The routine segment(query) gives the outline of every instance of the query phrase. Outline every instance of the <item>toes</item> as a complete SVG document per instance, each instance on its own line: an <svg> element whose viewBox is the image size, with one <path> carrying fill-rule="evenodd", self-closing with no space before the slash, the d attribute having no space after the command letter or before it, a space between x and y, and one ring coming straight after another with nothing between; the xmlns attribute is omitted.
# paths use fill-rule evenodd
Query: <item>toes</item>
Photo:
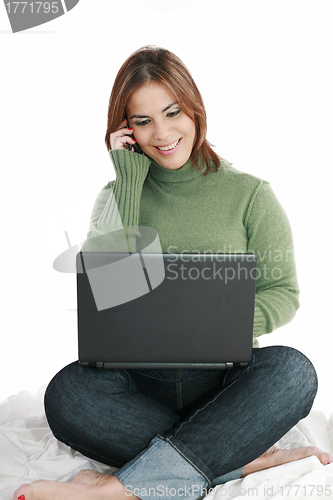
<svg viewBox="0 0 333 500"><path fill-rule="evenodd" d="M307 448L308 452L308 456L311 455L313 455L317 457L323 465L326 465L332 462L333 462L333 456L326 452L324 452L318 448L313 446L311 446Z"/></svg>
<svg viewBox="0 0 333 500"><path fill-rule="evenodd" d="M16 491L13 496L13 500L32 500L32 489L30 485L23 485L17 490Z"/></svg>
<svg viewBox="0 0 333 500"><path fill-rule="evenodd" d="M319 456L318 457L322 464L327 465L332 462L333 462L333 457L329 454L325 452L321 452Z"/></svg>

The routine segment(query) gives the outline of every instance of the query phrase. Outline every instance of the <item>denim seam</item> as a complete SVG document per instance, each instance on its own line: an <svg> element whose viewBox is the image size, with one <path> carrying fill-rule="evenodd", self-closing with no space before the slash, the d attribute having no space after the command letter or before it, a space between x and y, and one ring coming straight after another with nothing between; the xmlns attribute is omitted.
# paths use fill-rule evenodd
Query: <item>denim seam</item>
<svg viewBox="0 0 333 500"><path fill-rule="evenodd" d="M102 459L109 461L110 457L107 457L90 449L80 445L71 442L66 439L63 438L59 433L55 433L52 431L57 440L65 444L75 451L77 447L90 453L94 453L95 455L101 457L98 459L93 459L95 460L99 460L97 461L102 462L101 458ZM119 464L117 465L110 465L110 467L116 467L120 468L123 464L119 462ZM57 436L59 436L59 440ZM116 462L116 460L113 461ZM66 444L69 443L68 445Z"/></svg>
<svg viewBox="0 0 333 500"><path fill-rule="evenodd" d="M162 436L158 434L157 436L166 441L174 447L182 457L183 457L201 474L205 477L209 484L210 485L211 485L211 481L209 479L201 469L200 469L174 445L169 439Z"/></svg>
<svg viewBox="0 0 333 500"><path fill-rule="evenodd" d="M248 363L246 367L244 367L242 371L238 376L236 380L241 376L244 374L242 373L248 373L249 370L251 365L255 364L256 360L255 361L255 356L256 355L252 354L252 358L251 362ZM229 374L232 372L233 368L232 368L228 370L224 377L223 381L223 385L225 385Z"/></svg>
<svg viewBox="0 0 333 500"><path fill-rule="evenodd" d="M237 379L236 379L226 388L225 388L212 400L207 403L206 404L206 405L201 408L198 409L187 421L182 423L176 431L174 435L170 437L174 437L177 436L177 435L183 426L184 425L190 422L199 412L204 410L207 406L211 404L223 393L231 387L239 380Z"/></svg>
<svg viewBox="0 0 333 500"><path fill-rule="evenodd" d="M180 372L181 371L177 370L176 375L176 385L177 401L177 405L179 411L182 407L182 394L180 376Z"/></svg>
<svg viewBox="0 0 333 500"><path fill-rule="evenodd" d="M230 369L228 369L224 377L222 385L224 386L226 382L226 380L228 376L232 369L231 367Z"/></svg>

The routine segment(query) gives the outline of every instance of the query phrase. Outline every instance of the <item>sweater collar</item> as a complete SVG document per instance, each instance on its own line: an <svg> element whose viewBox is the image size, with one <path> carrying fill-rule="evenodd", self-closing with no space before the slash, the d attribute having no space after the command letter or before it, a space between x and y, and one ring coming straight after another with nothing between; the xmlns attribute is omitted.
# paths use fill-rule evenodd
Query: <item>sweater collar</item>
<svg viewBox="0 0 333 500"><path fill-rule="evenodd" d="M206 171L206 169L199 171L196 165L192 169L192 161L191 156L187 161L181 168L173 170L165 168L160 165L152 159L148 157L151 163L150 168L150 172L153 178L160 181L165 182L182 182L191 180L197 177ZM199 167L201 167L202 163L201 157L199 160Z"/></svg>

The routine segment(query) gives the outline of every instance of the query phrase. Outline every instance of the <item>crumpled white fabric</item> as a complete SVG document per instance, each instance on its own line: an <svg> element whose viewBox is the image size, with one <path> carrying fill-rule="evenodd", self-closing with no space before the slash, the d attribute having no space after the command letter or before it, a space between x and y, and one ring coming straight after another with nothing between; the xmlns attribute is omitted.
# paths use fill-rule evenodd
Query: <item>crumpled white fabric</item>
<svg viewBox="0 0 333 500"><path fill-rule="evenodd" d="M62 481L71 481L77 473L85 469L95 470L102 473L110 473L117 469L99 463L89 459L60 442L54 437L47 423L43 405L44 394L46 386L42 386L35 395L27 392L21 392L6 399L0 406L0 500L12 500L13 494L19 486L41 479L46 479Z"/></svg>
<svg viewBox="0 0 333 500"><path fill-rule="evenodd" d="M104 473L112 473L115 469L86 458L55 439L47 423L43 405L43 398L46 386L42 386L35 395L28 392L21 392L6 399L0 406L0 500L12 500L13 494L20 485L43 479L70 481L80 470L89 469ZM262 500L269 498L278 499L288 499L292 498L307 499L325 498L333 499L333 463L324 467L315 456L252 474L243 479L235 480L215 487L206 498L218 500L227 499L256 498ZM333 417L328 418L321 412L313 410L309 416L288 432L277 444L280 448L295 448L312 444L333 455Z"/></svg>

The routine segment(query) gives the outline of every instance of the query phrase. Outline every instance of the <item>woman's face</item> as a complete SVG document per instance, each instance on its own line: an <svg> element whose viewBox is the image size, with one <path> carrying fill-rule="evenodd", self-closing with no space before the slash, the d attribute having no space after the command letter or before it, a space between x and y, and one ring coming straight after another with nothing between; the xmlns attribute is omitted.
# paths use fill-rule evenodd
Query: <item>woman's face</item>
<svg viewBox="0 0 333 500"><path fill-rule="evenodd" d="M168 92L163 85L153 82L149 82L137 90L132 96L128 103L127 108L128 126L134 129L133 134L142 151L166 169L178 169L182 167L190 157L193 147L196 134L195 124L181 109L178 103Z"/></svg>

